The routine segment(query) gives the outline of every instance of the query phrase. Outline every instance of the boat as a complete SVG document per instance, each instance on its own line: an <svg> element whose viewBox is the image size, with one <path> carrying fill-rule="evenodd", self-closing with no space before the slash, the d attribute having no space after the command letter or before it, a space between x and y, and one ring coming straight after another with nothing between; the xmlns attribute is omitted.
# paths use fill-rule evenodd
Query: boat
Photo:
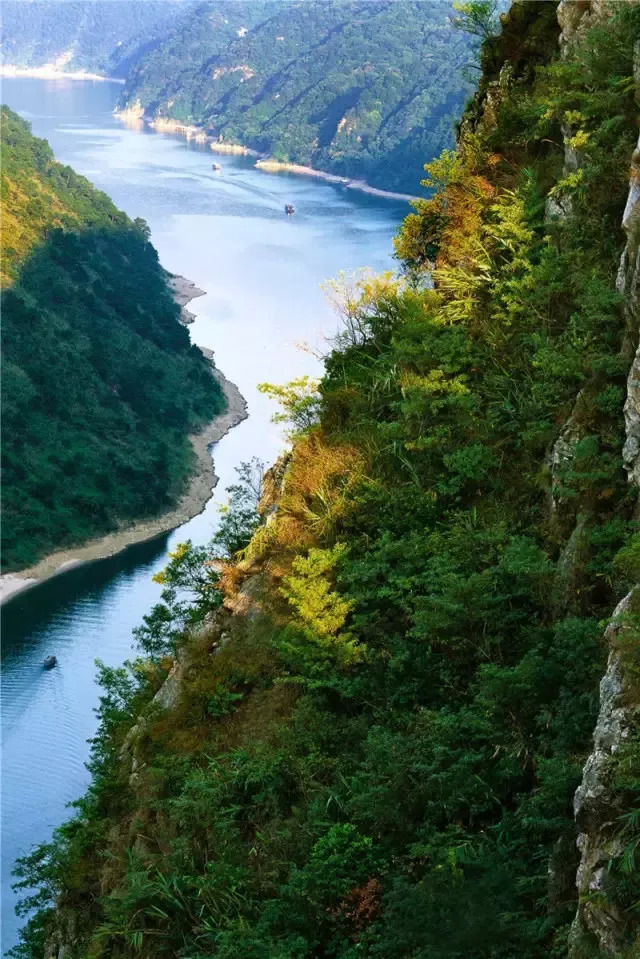
<svg viewBox="0 0 640 959"><path fill-rule="evenodd" d="M212 170L216 172L218 172L222 169L220 164L216 162L212 162Z"/></svg>
<svg viewBox="0 0 640 959"><path fill-rule="evenodd" d="M49 670L55 667L57 663L57 659L54 655L50 655L45 658L43 662L43 666L45 670Z"/></svg>
<svg viewBox="0 0 640 959"><path fill-rule="evenodd" d="M292 215L295 213L295 209L293 205L294 204L285 204L284 210L287 215Z"/></svg>

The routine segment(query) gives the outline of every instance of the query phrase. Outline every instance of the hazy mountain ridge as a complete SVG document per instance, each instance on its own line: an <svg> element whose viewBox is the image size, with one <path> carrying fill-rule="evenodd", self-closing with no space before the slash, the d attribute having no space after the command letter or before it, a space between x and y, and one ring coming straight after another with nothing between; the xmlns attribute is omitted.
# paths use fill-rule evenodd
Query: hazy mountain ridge
<svg viewBox="0 0 640 959"><path fill-rule="evenodd" d="M134 60L160 40L187 8L189 0L132 0L128 2L113 0L7 0L2 6L2 63L25 68L53 66L64 72L82 71L123 78Z"/></svg>

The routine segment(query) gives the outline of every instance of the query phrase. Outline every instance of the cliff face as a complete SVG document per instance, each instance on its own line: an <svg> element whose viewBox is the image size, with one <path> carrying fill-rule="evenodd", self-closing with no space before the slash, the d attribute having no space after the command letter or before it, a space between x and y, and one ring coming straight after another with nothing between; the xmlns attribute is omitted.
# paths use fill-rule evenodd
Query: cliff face
<svg viewBox="0 0 640 959"><path fill-rule="evenodd" d="M616 900L609 871L613 862L620 859L626 847L620 818L630 811L625 804L628 799L615 783L619 755L627 749L637 749L639 733L637 667L640 645L638 627L638 587L618 604L605 634L605 641L610 649L606 672L600 684L600 709L594 735L594 748L585 765L581 784L576 791L574 802L576 821L581 831L577 843L580 853L580 863L577 874L579 905L570 938L570 959L592 956L594 944L602 956L611 957L633 954L640 941L631 930L629 918Z"/></svg>
<svg viewBox="0 0 640 959"><path fill-rule="evenodd" d="M622 825L632 808L633 797L621 783L621 767L638 768L640 748L640 692L638 677L640 665L639 589L637 585L618 603L604 637L609 652L606 672L600 684L600 708L594 735L594 747L585 764L582 781L575 794L574 809L580 833L578 840L580 860L577 876L579 904L570 939L570 958L577 959L593 955L596 948L602 956L637 955L640 937L632 931L629 912L621 907L612 865L619 861L634 839ZM622 221L627 240L618 271L617 288L622 297L627 329L626 349L632 350L640 330L640 304L638 287L640 272L640 141L632 158L629 194ZM639 344L629 372L624 410L626 437L623 449L624 464L632 487L640 489L640 348ZM581 20L576 4L560 4L559 15L565 39L568 31L579 29ZM584 16L606 16L610 9L606 4L585 4ZM638 84L640 65L640 44L638 40L635 52L635 77Z"/></svg>
<svg viewBox="0 0 640 959"><path fill-rule="evenodd" d="M632 160L630 189L623 219L623 226L628 238L626 247L622 256L618 276L617 287L624 299L626 313L628 321L630 343L637 341L640 322L640 139ZM629 374L625 407L626 440L623 452L625 467L629 474L629 480L636 488L640 488L640 344L636 352ZM638 43L636 60L640 71L640 42ZM637 79L640 89L640 75Z"/></svg>

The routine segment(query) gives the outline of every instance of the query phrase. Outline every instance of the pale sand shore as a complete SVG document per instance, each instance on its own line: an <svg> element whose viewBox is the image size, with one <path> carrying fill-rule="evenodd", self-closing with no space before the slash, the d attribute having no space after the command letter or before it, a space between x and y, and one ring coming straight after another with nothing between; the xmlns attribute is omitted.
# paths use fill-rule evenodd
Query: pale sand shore
<svg viewBox="0 0 640 959"><path fill-rule="evenodd" d="M82 71L67 71L61 70L52 65L46 65L30 68L7 64L0 64L0 77L17 77L49 79L86 80L124 84L125 80Z"/></svg>
<svg viewBox="0 0 640 959"><path fill-rule="evenodd" d="M75 566L112 556L137 543L152 539L177 528L203 511L218 481L210 448L248 416L246 402L235 385L228 380L214 365L212 350L199 347L212 365L212 373L222 388L227 405L226 409L201 431L189 437L196 459L195 469L187 489L174 509L155 518L127 524L118 530L77 547L58 551L48 556L32 567L0 576L0 605L12 596L66 571ZM205 293L184 277L171 275L169 285L177 302L185 313L184 304Z"/></svg>
<svg viewBox="0 0 640 959"><path fill-rule="evenodd" d="M307 166L277 161L266 158L258 160L255 165L256 169L269 173L276 173L283 172L313 177L331 183L342 185L348 189L355 190L383 198L410 202L422 199L417 196L379 189L371 186L363 180L356 180L318 170Z"/></svg>
<svg viewBox="0 0 640 959"><path fill-rule="evenodd" d="M413 195L379 189L371 186L363 180L352 179L298 164L276 161L265 155L239 144L220 142L206 134L203 128L193 125L188 125L166 118L153 118L144 115L143 108L138 104L133 107L123 110L114 109L114 115L126 124L134 120L137 125L143 123L157 132L176 134L199 143L207 144L212 151L221 154L257 157L255 168L265 173L288 173L313 177L330 183L385 199L409 202L414 202L423 198Z"/></svg>
<svg viewBox="0 0 640 959"><path fill-rule="evenodd" d="M175 509L156 518L131 524L115 532L91 541L82 546L59 551L47 557L34 566L16 573L10 573L0 576L0 605L11 596L78 565L112 556L137 543L154 538L178 527L203 511L218 481L209 447L220 440L235 426L248 417L246 402L235 385L228 381L219 370L214 369L213 374L221 385L227 402L227 409L213 420L203 431L190 437L197 462L196 472ZM204 354L211 353L203 349Z"/></svg>
<svg viewBox="0 0 640 959"><path fill-rule="evenodd" d="M212 151L220 154L231 155L238 155L255 157L260 158L264 156L260 152L241 145L210 140L209 147Z"/></svg>

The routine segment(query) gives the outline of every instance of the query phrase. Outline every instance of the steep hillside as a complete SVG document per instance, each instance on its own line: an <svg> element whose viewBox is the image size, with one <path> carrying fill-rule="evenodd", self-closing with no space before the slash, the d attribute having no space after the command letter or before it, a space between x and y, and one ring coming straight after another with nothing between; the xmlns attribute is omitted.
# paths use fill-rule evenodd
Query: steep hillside
<svg viewBox="0 0 640 959"><path fill-rule="evenodd" d="M479 93L465 115L456 152L446 152L426 169L431 194L406 220L396 242L401 276L365 277L334 292L345 324L328 357L321 383L266 389L281 399L292 425L292 449L266 476L257 531L246 516L250 483L235 490L234 554L220 567L221 541L208 550L182 545L161 576L165 596L138 633L143 660L121 670L102 669L101 725L92 754L93 783L72 821L19 867L24 883L39 890L27 904L40 906L17 956L47 955L212 959L635 959L640 945L638 613L638 197L636 177L628 174L638 136L637 59L640 4L518 2L503 19L501 35L485 44Z"/></svg>
<svg viewBox="0 0 640 959"><path fill-rule="evenodd" d="M365 179L374 185L399 190L416 190L424 162L452 144L454 126L470 88L462 76L463 68L473 59L468 36L453 28L451 4L444 2L271 2L252 1L244 3L204 3L131 71L120 103L125 108L143 110L149 117L168 117L184 124L201 124L214 137L272 155L277 160L307 165L336 174Z"/></svg>
<svg viewBox="0 0 640 959"><path fill-rule="evenodd" d="M134 60L157 43L190 6L189 0L135 0L125 3L114 0L32 0L5 0L2 6L2 41L3 63L30 68L52 65L63 71L84 71L123 78Z"/></svg>
<svg viewBox="0 0 640 959"><path fill-rule="evenodd" d="M51 550L111 530L123 520L156 514L173 503L191 469L191 448L186 435L211 419L223 406L222 394L202 353L190 343L143 221L132 222L84 178L56 162L46 141L33 138L25 121L3 106L1 187L2 215L2 453L3 483L2 559L4 568L24 567Z"/></svg>

